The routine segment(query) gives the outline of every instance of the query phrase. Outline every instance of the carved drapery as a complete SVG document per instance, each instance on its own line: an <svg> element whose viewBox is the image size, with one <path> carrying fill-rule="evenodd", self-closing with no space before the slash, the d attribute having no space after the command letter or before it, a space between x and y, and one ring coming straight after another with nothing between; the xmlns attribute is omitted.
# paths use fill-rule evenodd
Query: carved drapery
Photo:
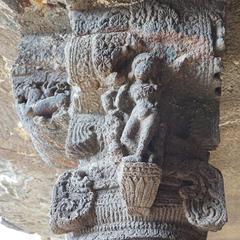
<svg viewBox="0 0 240 240"><path fill-rule="evenodd" d="M13 81L17 110L37 149L45 160L57 164L62 161L67 166L80 163L77 169L66 171L59 179L54 188L50 223L53 231L58 234L67 233L68 239L145 239L206 240L207 232L220 230L227 220L222 174L208 163L210 151L215 150L219 142L219 98L221 94L221 55L224 49L224 2L198 0L182 1L115 1L115 3L97 1L91 4L87 1L69 0L67 3L72 31L71 35L49 36L24 37L20 53L13 70Z"/></svg>

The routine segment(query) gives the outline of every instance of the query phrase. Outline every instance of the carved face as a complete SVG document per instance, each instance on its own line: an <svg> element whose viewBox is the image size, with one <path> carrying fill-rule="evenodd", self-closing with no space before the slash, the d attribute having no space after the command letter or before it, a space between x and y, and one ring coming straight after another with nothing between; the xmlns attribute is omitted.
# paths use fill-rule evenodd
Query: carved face
<svg viewBox="0 0 240 240"><path fill-rule="evenodd" d="M149 54L148 53L145 53L138 55L134 60L132 64L132 74L135 79L136 80L140 80L144 82L154 77L157 78L156 73L157 75L156 69L157 59L153 57Z"/></svg>

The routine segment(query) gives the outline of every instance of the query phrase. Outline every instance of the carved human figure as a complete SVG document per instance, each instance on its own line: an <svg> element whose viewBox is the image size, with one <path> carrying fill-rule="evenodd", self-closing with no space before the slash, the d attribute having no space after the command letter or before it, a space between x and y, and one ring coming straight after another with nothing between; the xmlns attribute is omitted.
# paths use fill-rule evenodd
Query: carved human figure
<svg viewBox="0 0 240 240"><path fill-rule="evenodd" d="M105 118L105 122L106 130L108 133L105 140L108 147L108 152L112 160L116 159L116 161L120 161L123 156L123 148L120 141L121 135L122 134L127 116L127 114L122 111L121 107L117 104L117 100L121 94L118 89L126 82L126 78L122 76L115 72L114 72L106 79L107 85L111 88L101 96L102 105L104 110L106 114Z"/></svg>
<svg viewBox="0 0 240 240"><path fill-rule="evenodd" d="M155 57L148 53L142 53L135 58L132 64L132 70L129 76L135 81L128 87L124 86L120 87L123 89L118 90L123 94L125 92L121 90L124 89L129 91L129 95L134 104L134 107L123 131L121 139L121 143L126 147L130 155L124 157L124 161L151 161L152 156L148 151L149 145L155 134L157 129L156 128L158 124L159 120L159 115L157 106L158 104L160 93L160 84L157 82L158 78L157 74L156 67L157 62Z"/></svg>
<svg viewBox="0 0 240 240"><path fill-rule="evenodd" d="M47 81L42 84L42 86L35 83L29 91L27 105L27 115L31 117L38 116L42 116L46 118L51 118L54 114L60 110L62 106L66 106L65 107L69 106L70 96L70 91L68 83L63 82L51 81Z"/></svg>

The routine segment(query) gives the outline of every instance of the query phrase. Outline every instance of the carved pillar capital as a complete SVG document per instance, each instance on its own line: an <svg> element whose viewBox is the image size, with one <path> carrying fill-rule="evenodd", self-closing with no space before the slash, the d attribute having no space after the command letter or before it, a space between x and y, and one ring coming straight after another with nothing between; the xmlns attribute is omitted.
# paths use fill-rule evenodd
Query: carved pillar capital
<svg viewBox="0 0 240 240"><path fill-rule="evenodd" d="M67 5L72 29L72 33L61 38L50 40L57 43L46 52L46 64L39 64L38 57L42 57L33 46L28 46L33 60L33 69L29 69L25 51L20 55L13 72L15 94L19 113L32 135L33 140L39 151L47 160L53 161L59 145L65 162L80 163L77 169L67 171L59 179L54 188L50 223L53 231L58 234L67 233L67 238L83 240L92 239L115 239L206 240L207 232L220 230L227 221L222 174L208 163L210 152L219 145L219 98L221 94L221 55L224 48L224 1L183 0L123 1L91 1L67 0ZM62 49L59 59L60 65L52 64L51 59L57 58L58 49ZM39 44L43 46L47 43L40 39ZM52 68L51 75L46 68Z"/></svg>

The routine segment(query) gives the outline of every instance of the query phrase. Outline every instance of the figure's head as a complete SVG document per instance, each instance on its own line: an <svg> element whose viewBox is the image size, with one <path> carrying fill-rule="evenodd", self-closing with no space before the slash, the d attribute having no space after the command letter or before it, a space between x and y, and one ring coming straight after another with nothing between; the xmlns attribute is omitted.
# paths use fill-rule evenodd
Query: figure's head
<svg viewBox="0 0 240 240"><path fill-rule="evenodd" d="M156 57L155 57L148 53L142 53L135 57L135 58L132 64L132 70L130 74L130 77L136 79L134 80L138 80L145 81L151 79L156 73Z"/></svg>

